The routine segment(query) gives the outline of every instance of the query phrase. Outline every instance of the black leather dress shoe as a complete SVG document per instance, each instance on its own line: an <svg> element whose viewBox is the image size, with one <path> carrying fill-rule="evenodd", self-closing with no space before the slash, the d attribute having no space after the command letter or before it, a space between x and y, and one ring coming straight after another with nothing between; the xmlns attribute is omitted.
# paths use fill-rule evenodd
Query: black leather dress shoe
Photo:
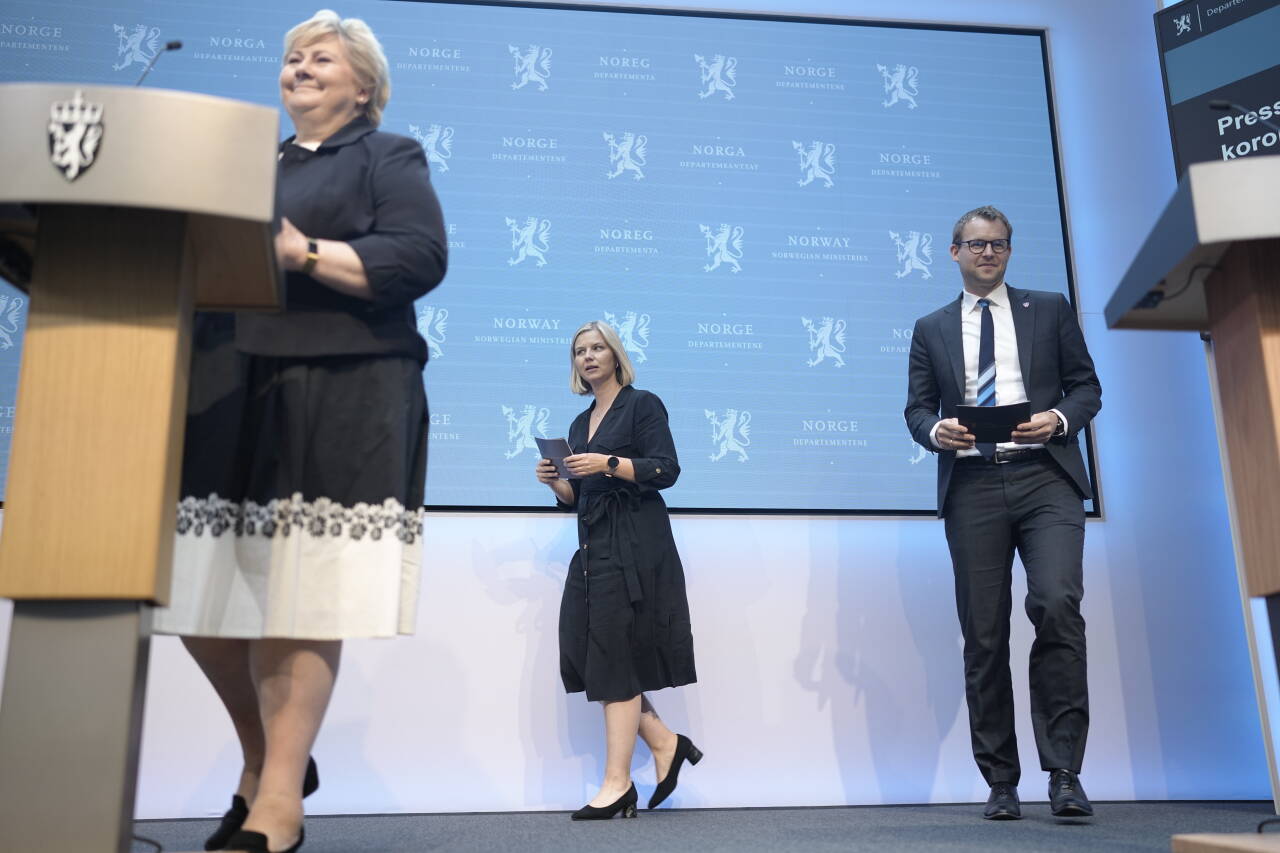
<svg viewBox="0 0 1280 853"><path fill-rule="evenodd" d="M1077 774L1068 770L1061 769L1051 771L1048 790L1052 814L1059 817L1090 817L1094 814L1092 806L1080 782Z"/></svg>
<svg viewBox="0 0 1280 853"><path fill-rule="evenodd" d="M1017 820L1022 818L1019 798L1016 786L1008 782L997 782L992 784L990 794L984 810L984 818L990 820Z"/></svg>

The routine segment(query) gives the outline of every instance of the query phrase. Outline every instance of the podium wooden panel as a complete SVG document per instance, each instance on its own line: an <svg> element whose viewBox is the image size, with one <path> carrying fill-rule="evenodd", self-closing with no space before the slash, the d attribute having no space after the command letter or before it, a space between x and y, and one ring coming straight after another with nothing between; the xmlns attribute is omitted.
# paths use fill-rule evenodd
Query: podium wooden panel
<svg viewBox="0 0 1280 853"><path fill-rule="evenodd" d="M1235 504L1237 537L1249 596L1271 596L1280 591L1280 347L1280 239L1237 243L1223 255L1217 270L1206 283L1205 291L1223 419L1222 423Z"/></svg>
<svg viewBox="0 0 1280 853"><path fill-rule="evenodd" d="M1277 654L1264 662L1255 642L1251 598L1266 598L1273 644L1280 639L1280 286L1280 157L1269 156L1226 162L1192 164L1106 307L1106 320L1112 328L1200 331L1205 336L1236 559L1236 570L1274 799L1280 807L1280 783L1262 674L1264 668L1275 671ZM1254 834L1175 836L1172 849L1189 853L1205 851L1280 850L1280 837ZM1204 453L1206 448L1188 448L1187 453Z"/></svg>
<svg viewBox="0 0 1280 853"><path fill-rule="evenodd" d="M41 213L38 255L25 336L0 549L0 592L11 598L137 599L164 602L168 600L194 289L190 264L184 264L185 214L122 208L106 216L102 208L61 206Z"/></svg>
<svg viewBox="0 0 1280 853"><path fill-rule="evenodd" d="M1175 835L1172 840L1172 853L1280 853L1280 833L1233 833L1229 834L1215 833Z"/></svg>
<svg viewBox="0 0 1280 853"><path fill-rule="evenodd" d="M34 259L0 547L0 596L16 599L0 717L0 846L13 850L122 851L130 848L149 636L149 605L169 599L193 309L266 309L278 307L282 297L272 242L278 116L274 109L191 93L65 84L1 84L0 210L36 210ZM51 160L51 134L59 123L82 119L80 131L96 123L103 136L91 162L72 181Z"/></svg>

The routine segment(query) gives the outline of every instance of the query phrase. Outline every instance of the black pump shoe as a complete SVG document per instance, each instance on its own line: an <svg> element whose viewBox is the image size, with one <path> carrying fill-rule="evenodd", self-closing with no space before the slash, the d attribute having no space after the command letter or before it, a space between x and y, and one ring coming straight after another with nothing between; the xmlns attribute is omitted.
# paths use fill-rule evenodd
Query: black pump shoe
<svg viewBox="0 0 1280 853"><path fill-rule="evenodd" d="M226 845L232 836L239 831L248 815L249 810L247 802L238 795L233 795L231 808L223 815L219 828L206 839L204 849L208 851L227 849ZM302 794L304 798L315 792L319 786L318 768L314 759L309 757L303 784Z"/></svg>
<svg viewBox="0 0 1280 853"><path fill-rule="evenodd" d="M594 807L586 805L571 815L572 820L606 820L610 819L620 812L623 818L637 818L636 805L638 801L638 794L633 783L628 790L616 802L604 807Z"/></svg>
<svg viewBox="0 0 1280 853"><path fill-rule="evenodd" d="M238 795L233 795L231 808L223 814L219 827L205 840L204 849L208 851L225 849L226 842L240 829L248 815L248 806L244 798Z"/></svg>
<svg viewBox="0 0 1280 853"><path fill-rule="evenodd" d="M318 773L318 767L313 757L309 756L308 763L303 782L302 795L304 799L319 789L320 784Z"/></svg>
<svg viewBox="0 0 1280 853"><path fill-rule="evenodd" d="M282 851L270 851L267 846L268 840L265 834L257 832L241 830L236 832L228 840L224 850L244 851L244 853L296 853L302 846L305 839L305 827L300 827L298 840L290 847Z"/></svg>
<svg viewBox="0 0 1280 853"><path fill-rule="evenodd" d="M648 803L648 808L653 809L670 796L677 786L678 775L683 763L687 758L690 764L697 765L704 755L684 734L677 734L677 745L672 764L666 776L658 784Z"/></svg>

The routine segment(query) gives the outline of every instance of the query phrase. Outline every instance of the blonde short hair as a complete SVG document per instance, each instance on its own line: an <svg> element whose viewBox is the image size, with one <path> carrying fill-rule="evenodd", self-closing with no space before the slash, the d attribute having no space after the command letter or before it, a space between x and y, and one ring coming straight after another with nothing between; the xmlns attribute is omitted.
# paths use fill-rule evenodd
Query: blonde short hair
<svg viewBox="0 0 1280 853"><path fill-rule="evenodd" d="M615 359L615 376L622 387L633 385L635 378L635 370L616 331L608 324L601 321L590 321L579 328L572 337L570 348L570 365L571 369L570 388L573 393L583 395L592 393L590 386L585 382L576 369L575 362L575 352L577 338L587 331L597 331L612 352Z"/></svg>
<svg viewBox="0 0 1280 853"><path fill-rule="evenodd" d="M377 128L390 95L389 65L381 45L365 21L357 18L342 19L335 11L324 9L315 13L312 17L289 30L284 39L284 58L296 48L306 46L331 35L338 37L346 50L359 85L369 93L369 100L360 107L371 124Z"/></svg>

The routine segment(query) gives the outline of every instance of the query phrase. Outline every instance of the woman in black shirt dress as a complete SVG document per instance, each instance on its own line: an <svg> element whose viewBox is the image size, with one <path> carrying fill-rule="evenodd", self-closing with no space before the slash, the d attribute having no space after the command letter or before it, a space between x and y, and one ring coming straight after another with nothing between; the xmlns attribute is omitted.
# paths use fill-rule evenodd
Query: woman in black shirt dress
<svg viewBox="0 0 1280 853"><path fill-rule="evenodd" d="M572 817L576 820L634 816L638 796L629 774L637 733L653 751L658 786L648 804L653 809L674 790L683 761L696 764L703 754L683 735L677 735L664 725L644 692L696 682L690 621L683 570L674 542L666 507L658 491L676 483L679 467L665 408L655 394L632 387L635 372L613 328L593 321L577 331L571 345L571 387L576 393L594 395L594 403L574 420L567 437L574 453L563 461L575 478L560 479L552 462L541 459L535 476L553 490L561 506L578 512L579 546L570 563L561 606L559 634L562 679L567 692L580 692L603 705L607 744L605 779L598 794Z"/></svg>
<svg viewBox="0 0 1280 853"><path fill-rule="evenodd" d="M196 328L170 606L155 611L156 631L180 635L228 710L243 751L243 767L231 808L205 847L265 853L296 850L302 844L302 798L319 784L309 755L331 694L344 639L412 633L417 598L427 426L422 370L428 351L414 324L413 301L440 283L445 271L447 238L422 149L414 140L376 130L390 91L386 58L366 24L323 10L286 34L280 96L297 132L279 147L278 210L283 218L275 249L287 273L287 305L279 314L199 315Z"/></svg>

